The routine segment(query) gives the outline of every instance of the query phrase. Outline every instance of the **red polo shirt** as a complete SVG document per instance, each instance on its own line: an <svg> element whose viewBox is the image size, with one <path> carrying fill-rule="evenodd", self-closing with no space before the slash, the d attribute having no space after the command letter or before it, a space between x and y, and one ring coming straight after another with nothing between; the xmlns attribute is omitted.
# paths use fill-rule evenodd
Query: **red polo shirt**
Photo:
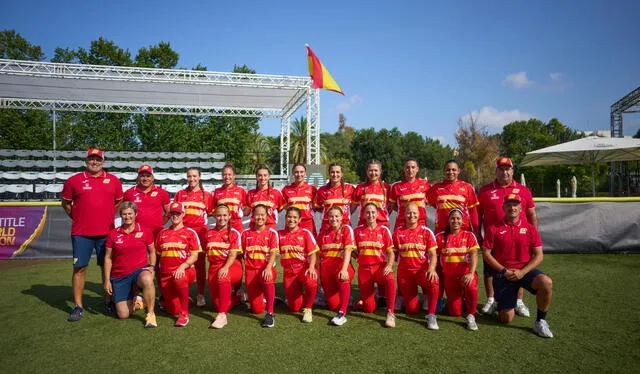
<svg viewBox="0 0 640 374"><path fill-rule="evenodd" d="M313 201L317 191L316 187L311 185L304 181L301 185L297 185L294 183L286 186L282 189L282 193L285 203L285 209L293 206L301 210L301 221L308 221L313 219Z"/></svg>
<svg viewBox="0 0 640 374"><path fill-rule="evenodd" d="M266 228L261 231L257 231L253 229L245 230L241 235L242 249L244 253L245 265L247 269L264 269L268 262L268 258L271 252L278 252L279 250L278 234L276 230L271 228Z"/></svg>
<svg viewBox="0 0 640 374"><path fill-rule="evenodd" d="M242 223L242 213L243 205L246 199L246 189L234 184L228 187L224 185L214 190L213 195L213 208L220 204L224 204L228 206L230 210L232 227L241 232L243 228Z"/></svg>
<svg viewBox="0 0 640 374"><path fill-rule="evenodd" d="M168 274L172 273L183 263L187 260L192 252L202 252L200 242L197 234L195 230L184 226L178 230L170 228L164 229L157 236L155 245L156 251L160 257L160 270L162 274Z"/></svg>
<svg viewBox="0 0 640 374"><path fill-rule="evenodd" d="M429 182L425 179L416 178L412 183L404 180L394 183L391 187L389 198L389 203L396 203L398 211L394 227L397 228L404 226L405 220L406 205L409 203L413 203L417 205L419 210L418 225L427 226L426 196L431 187Z"/></svg>
<svg viewBox="0 0 640 374"><path fill-rule="evenodd" d="M471 231L462 230L456 234L448 234L446 245L444 241L445 236L443 231L436 235L436 241L438 245L438 251L440 263L444 274L453 274L457 275L469 273L471 260L469 253L473 250L479 250L479 246L475 236Z"/></svg>
<svg viewBox="0 0 640 374"><path fill-rule="evenodd" d="M439 182L432 186L427 195L427 200L430 205L436 207L435 233L438 233L445 230L448 225L448 215L451 209L457 208L464 212L463 217L462 230L468 230L477 229L472 227L469 210L477 206L478 202L474 189L470 184L463 181L458 180L452 183L447 181Z"/></svg>
<svg viewBox="0 0 640 374"><path fill-rule="evenodd" d="M115 204L123 198L122 186L119 179L103 170L99 176L93 176L86 172L78 173L70 177L64 184L61 195L62 199L72 202L71 214L72 222L71 235L92 236L107 236L114 227L114 220L116 212Z"/></svg>
<svg viewBox="0 0 640 374"><path fill-rule="evenodd" d="M230 252L242 253L240 238L240 234L235 228L226 228L220 229L214 228L207 231L206 240L207 240L206 247L206 251L208 258L210 264L222 264L226 262Z"/></svg>
<svg viewBox="0 0 640 374"><path fill-rule="evenodd" d="M166 214L164 209L170 202L170 198L167 191L157 186L153 185L149 192L144 192L141 187L138 185L127 190L124 194L124 201L129 201L135 203L138 208L136 222L149 229L156 235L164 226L163 218Z"/></svg>
<svg viewBox="0 0 640 374"><path fill-rule="evenodd" d="M185 189L178 191L174 197L174 202L182 202L185 211L185 215L183 220L183 224L188 227L194 228L207 227L207 216L211 214L213 209L213 201L211 193L203 190L194 191L189 189Z"/></svg>
<svg viewBox="0 0 640 374"><path fill-rule="evenodd" d="M355 189L352 200L352 204L356 205L360 205L360 209L358 225L362 225L366 224L366 220L365 213L363 208L365 204L372 202L379 208L377 220L378 224L389 226L389 219L387 209L387 203L390 193L390 185L385 182L367 182L359 184Z"/></svg>
<svg viewBox="0 0 640 374"><path fill-rule="evenodd" d="M318 209L322 209L323 213L322 223L323 227L329 227L328 218L328 212L331 207L336 206L340 207L343 212L343 225L350 225L350 207L354 190L353 185L346 183L342 183L332 188L330 184L324 185L319 188L314 199L314 206Z"/></svg>
<svg viewBox="0 0 640 374"><path fill-rule="evenodd" d="M500 264L509 269L522 269L531 259L531 255L534 248L542 246L541 238L535 226L529 223L524 219L520 218L516 223L511 223L503 222L499 225L490 227L485 233L485 237L483 243L483 247L491 250L492 255Z"/></svg>
<svg viewBox="0 0 640 374"><path fill-rule="evenodd" d="M341 229L336 231L332 228L325 230L318 235L318 243L320 250L323 266L327 263L334 263L341 262L344 257L344 252L346 248L350 248L355 249L355 241L353 229L349 226L343 225Z"/></svg>
<svg viewBox="0 0 640 374"><path fill-rule="evenodd" d="M261 204L267 206L267 216L266 225L272 227L276 227L278 212L284 208L284 200L280 191L272 187L269 187L261 190L257 189L253 189L248 192L244 206L252 210L256 206ZM253 227L254 223L253 213L250 220L250 227Z"/></svg>
<svg viewBox="0 0 640 374"><path fill-rule="evenodd" d="M433 232L425 226L418 226L412 229L403 227L393 232L393 242L395 247L398 252L398 268L412 271L419 270L422 266L428 262L428 253L437 249L437 244Z"/></svg>
<svg viewBox="0 0 640 374"><path fill-rule="evenodd" d="M138 224L136 224L133 231L127 233L120 227L112 230L107 237L106 248L112 250L111 258L112 262L111 276L115 278L122 278L132 273L136 270L148 265L148 247L154 243L152 232Z"/></svg>
<svg viewBox="0 0 640 374"><path fill-rule="evenodd" d="M504 219L505 215L503 209L503 205L504 197L509 194L516 194L520 195L522 207L521 218L526 220L526 210L530 208L536 208L530 190L526 187L514 181L510 185L504 186L500 186L494 179L494 181L482 187L479 191L478 195L479 205L478 207L479 213L482 217L482 224L486 233L487 228L493 226L500 224Z"/></svg>
<svg viewBox="0 0 640 374"><path fill-rule="evenodd" d="M284 266L299 264L308 264L308 256L319 251L319 248L312 234L309 230L299 228L293 232L286 229L278 231L279 238L281 265Z"/></svg>
<svg viewBox="0 0 640 374"><path fill-rule="evenodd" d="M387 251L393 248L391 233L388 227L382 225L378 225L372 229L365 225L361 225L354 229L355 242L358 250L357 259L358 264L363 265L373 265L387 262L386 261Z"/></svg>

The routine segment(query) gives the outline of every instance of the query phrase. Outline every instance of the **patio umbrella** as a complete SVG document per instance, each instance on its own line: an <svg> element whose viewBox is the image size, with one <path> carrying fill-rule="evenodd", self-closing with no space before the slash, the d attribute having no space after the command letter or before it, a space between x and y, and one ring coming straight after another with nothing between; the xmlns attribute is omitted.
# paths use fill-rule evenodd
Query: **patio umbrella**
<svg viewBox="0 0 640 374"><path fill-rule="evenodd" d="M527 153L520 165L521 166L555 165L576 164L590 164L592 171L592 191L594 197L595 195L595 185L594 172L596 163L640 160L640 139L628 138L609 138L593 136L587 137L533 151Z"/></svg>

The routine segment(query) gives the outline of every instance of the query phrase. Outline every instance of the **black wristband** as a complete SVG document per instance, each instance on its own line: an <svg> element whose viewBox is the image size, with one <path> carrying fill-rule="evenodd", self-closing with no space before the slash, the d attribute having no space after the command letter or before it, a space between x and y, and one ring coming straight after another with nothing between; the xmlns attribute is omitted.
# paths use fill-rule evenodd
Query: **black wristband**
<svg viewBox="0 0 640 374"><path fill-rule="evenodd" d="M507 270L505 266L499 273L503 275L506 274Z"/></svg>

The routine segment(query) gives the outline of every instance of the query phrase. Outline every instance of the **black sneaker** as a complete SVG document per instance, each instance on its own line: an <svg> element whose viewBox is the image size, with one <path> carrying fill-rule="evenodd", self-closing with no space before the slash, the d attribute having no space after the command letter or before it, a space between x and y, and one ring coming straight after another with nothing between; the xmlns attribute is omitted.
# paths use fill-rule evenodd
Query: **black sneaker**
<svg viewBox="0 0 640 374"><path fill-rule="evenodd" d="M266 314L263 321L261 325L264 328L270 328L275 326L275 317L274 315L270 313L266 313Z"/></svg>
<svg viewBox="0 0 640 374"><path fill-rule="evenodd" d="M84 309L83 308L79 306L75 306L74 308L69 315L68 320L70 322L72 322L79 321L83 316Z"/></svg>

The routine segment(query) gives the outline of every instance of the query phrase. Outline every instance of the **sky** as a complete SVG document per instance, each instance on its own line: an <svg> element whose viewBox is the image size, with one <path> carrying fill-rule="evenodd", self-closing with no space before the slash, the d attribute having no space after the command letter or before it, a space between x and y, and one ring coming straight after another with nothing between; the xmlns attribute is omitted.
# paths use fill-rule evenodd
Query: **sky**
<svg viewBox="0 0 640 374"><path fill-rule="evenodd" d="M545 121L555 117L572 129L586 131L610 129L610 106L640 85L640 50L638 46L640 1L508 1L307 1L194 1L186 2L155 0L98 2L94 1L59 0L4 2L0 14L0 29L14 29L33 44L42 46L47 59L53 58L55 47L89 48L91 41L103 37L136 54L138 49L166 41L180 54L179 67L192 68L201 63L211 71L231 71L234 65L246 65L262 74L308 76L305 43L309 44L344 92L345 96L329 91L320 91L320 127L322 132L337 131L339 112L346 116L348 125L357 128L397 128L404 133L413 131L455 146L454 134L460 120L465 121L472 116L494 134L511 121L535 118ZM640 127L640 113L624 115L624 134L633 136ZM267 135L279 135L279 120L262 120L260 131Z"/></svg>

